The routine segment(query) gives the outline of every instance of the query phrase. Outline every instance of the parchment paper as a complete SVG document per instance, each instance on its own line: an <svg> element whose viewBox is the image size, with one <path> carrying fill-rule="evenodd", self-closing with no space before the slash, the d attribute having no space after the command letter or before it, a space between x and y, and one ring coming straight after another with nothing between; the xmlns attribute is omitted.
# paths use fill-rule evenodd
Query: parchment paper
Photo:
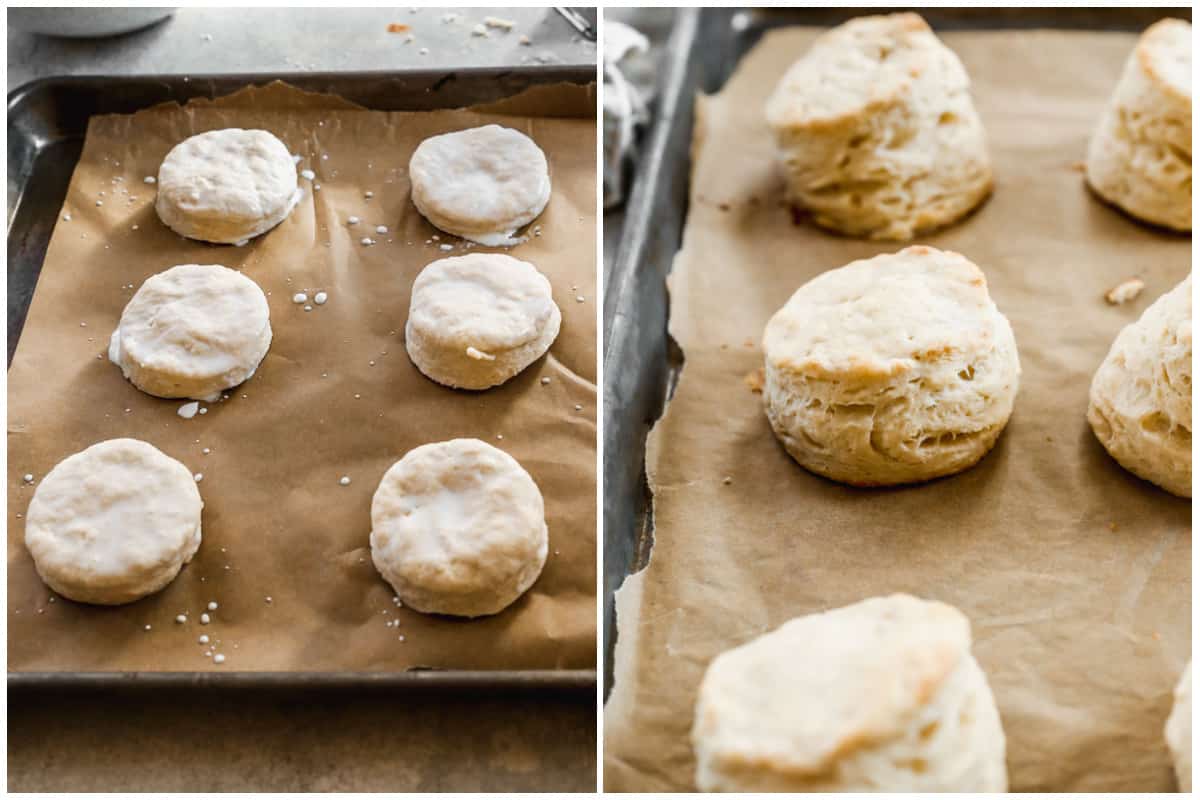
<svg viewBox="0 0 1200 800"><path fill-rule="evenodd" d="M20 343L9 373L8 640L10 670L399 670L416 666L444 668L593 668L595 655L595 114L575 119L481 114L466 110L407 113L377 113L279 84L218 100L93 119L64 207L52 239ZM552 176L553 198L537 221L542 233L510 251L546 273L565 319L551 352L504 386L480 393L453 391L421 377L405 354L403 333L412 282L421 268L437 258L467 252L462 241L434 230L411 205L406 169L415 145L430 135L495 121L525 131L546 151ZM463 436L483 439L509 452L533 475L545 498L551 550L542 576L522 599L499 615L469 622L395 608L392 591L370 563L370 499L386 469L413 446ZM203 542L195 559L165 591L128 606L100 609L49 597L23 545L23 518L35 486L22 483L25 472L40 480L57 461L96 442L123 435L145 439L202 475ZM176 415L179 402L152 398L136 390L101 354L128 298L146 277L174 265L199 262L239 268L267 291L275 340L254 378L188 421ZM282 226L240 248L187 241L162 226L153 210L154 187L144 184L171 146L193 133L229 126L260 127L278 134L320 184L300 179L305 197ZM540 96L545 111L586 103L588 88L563 86ZM291 295L326 290L329 302L306 313ZM203 655L201 633L228 659L219 668ZM209 600L220 604L209 626L197 621Z"/></svg>
<svg viewBox="0 0 1200 800"><path fill-rule="evenodd" d="M702 98L688 224L671 279L671 327L686 356L677 394L651 437L647 468L654 492L655 542L650 564L619 593L615 687L606 711L606 785L611 790L666 791L692 788L694 766L689 740L695 691L711 658L799 615L901 590L961 607L973 622L976 654L994 689L1007 735L1010 787L1017 791L1164 791L1175 787L1162 734L1173 687L1190 653L1190 504L1131 476L1108 457L1084 421L1090 380L1116 333L1190 270L1190 239L1146 228L1101 203L1085 189L1078 166L1092 128L1135 40L1129 35L1037 32L947 34L944 39L965 61L990 138L996 173L995 197L969 220L922 242L964 253L982 267L997 305L1014 324L1023 373L1014 416L995 449L976 468L917 488L859 491L818 478L797 466L776 442L745 376L762 366L761 333L767 320L801 284L825 270L900 246L839 238L793 221L782 200L762 108L779 75L810 45L814 30L792 29L770 34L745 59L719 96ZM1106 306L1101 294L1133 274L1146 280L1146 293L1124 307Z"/></svg>

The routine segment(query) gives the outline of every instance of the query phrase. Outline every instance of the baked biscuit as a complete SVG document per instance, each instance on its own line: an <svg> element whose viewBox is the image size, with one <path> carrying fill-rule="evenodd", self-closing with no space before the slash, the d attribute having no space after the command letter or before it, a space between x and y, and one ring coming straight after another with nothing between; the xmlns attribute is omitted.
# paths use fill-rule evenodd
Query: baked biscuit
<svg viewBox="0 0 1200 800"><path fill-rule="evenodd" d="M1125 67L1110 102L1090 142L1086 166L1087 182L1101 197L1141 220L1182 231L1191 231L1191 24L1180 19L1164 19L1148 28L1140 38Z"/></svg>
<svg viewBox="0 0 1200 800"><path fill-rule="evenodd" d="M968 619L951 606L897 594L795 619L753 641L719 655L709 666L700 687L691 736L697 760L696 783L701 791L756 792L1006 792L1005 739L994 699L984 674L970 652L971 637Z"/></svg>
<svg viewBox="0 0 1200 800"><path fill-rule="evenodd" d="M1166 724L1164 734L1169 749L1171 753L1180 791L1190 793L1192 789L1191 726L1192 705L1191 700L1191 662L1189 662L1175 689L1172 710Z"/></svg>
<svg viewBox="0 0 1200 800"><path fill-rule="evenodd" d="M797 462L817 474L851 485L876 486L918 482L956 473L972 466L991 449L1011 415L1019 380L1018 354L1011 327L992 301L980 268L957 253L916 246L828 271L802 286L769 322L764 333L766 414L776 435Z"/></svg>
<svg viewBox="0 0 1200 800"><path fill-rule="evenodd" d="M1092 380L1087 418L1095 434L1113 458L1126 469L1178 496L1191 498L1191 278L1190 274L1184 281L1150 305L1138 320L1122 329Z"/></svg>
<svg viewBox="0 0 1200 800"><path fill-rule="evenodd" d="M811 213L817 225L848 235L890 240L905 240L956 221L978 206L991 192L992 175L984 128L969 96L969 79L958 57L943 45L920 16L911 12L856 18L824 34L786 73L767 102L766 118L774 134L789 201Z"/></svg>

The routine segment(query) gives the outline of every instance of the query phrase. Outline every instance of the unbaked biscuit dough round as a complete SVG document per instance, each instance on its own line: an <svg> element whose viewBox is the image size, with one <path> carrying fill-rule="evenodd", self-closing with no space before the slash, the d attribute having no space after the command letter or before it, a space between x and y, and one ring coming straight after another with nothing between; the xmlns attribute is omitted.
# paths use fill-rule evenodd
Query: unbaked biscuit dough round
<svg viewBox="0 0 1200 800"><path fill-rule="evenodd" d="M429 137L419 145L411 158L409 168L414 206L429 222L441 230L487 246L512 246L524 240L513 237L516 231L540 215L549 201L551 186L547 161L543 152L531 138L516 130L493 124Z"/></svg>
<svg viewBox="0 0 1200 800"><path fill-rule="evenodd" d="M1190 660L1175 689L1173 706L1164 731L1166 741L1171 754L1180 791L1190 793L1192 788L1191 725L1192 707L1191 694L1192 690L1191 665Z"/></svg>
<svg viewBox="0 0 1200 800"><path fill-rule="evenodd" d="M137 388L151 395L167 398L188 398L212 401L224 390L240 384L252 376L269 348L272 339L267 298L256 282L231 269L218 265L190 265L175 266L146 280L129 301L110 339L109 358Z"/></svg>
<svg viewBox="0 0 1200 800"><path fill-rule="evenodd" d="M1192 25L1180 19L1163 19L1145 30L1127 61L1113 95L1090 142L1086 166L1087 182L1100 196L1137 218L1181 231L1191 231L1191 151L1192 127L1191 68Z"/></svg>
<svg viewBox="0 0 1200 800"><path fill-rule="evenodd" d="M213 243L240 244L273 228L288 216L300 198L295 162L284 144L267 131L231 128L205 132L188 138L172 148L160 166L157 181L156 212L165 225L184 237Z"/></svg>
<svg viewBox="0 0 1200 800"><path fill-rule="evenodd" d="M692 731L697 764L696 781L700 791L757 792L1006 792L1005 738L992 692L971 652L970 622L954 607L899 594L869 599L843 608L796 618L771 632L718 656L709 666L700 686Z"/></svg>
<svg viewBox="0 0 1200 800"><path fill-rule="evenodd" d="M774 134L789 201L811 213L816 224L848 235L902 241L954 222L979 205L992 190L992 173L985 132L969 93L969 78L959 58L938 39L921 17L911 12L858 17L823 34L781 80L766 105L766 119Z"/></svg>
<svg viewBox="0 0 1200 800"><path fill-rule="evenodd" d="M407 353L420 371L434 381L455 388L479 390L501 384L525 369L547 351L560 331L561 313L553 299L550 283L532 264L503 254L475 253L438 260L425 267L414 282L405 333Z"/></svg>
<svg viewBox="0 0 1200 800"><path fill-rule="evenodd" d="M41 578L53 590L70 599L86 603L112 605L128 603L158 591L172 581L184 565L191 560L200 545L202 500L191 472L184 465L144 441L124 438L101 442L63 460L46 475L37 488L26 515L25 542Z"/></svg>
<svg viewBox="0 0 1200 800"><path fill-rule="evenodd" d="M1191 373L1191 275L1148 307L1138 320L1121 330L1092 380L1087 418L1096 436L1114 459L1131 472L1178 496L1191 498L1191 428L1192 398Z"/></svg>
<svg viewBox="0 0 1200 800"><path fill-rule="evenodd" d="M989 296L984 276L977 266L957 253L917 245L829 271L803 285L769 322L764 335L766 413L777 437L797 462L817 474L851 485L876 486L919 482L960 472L975 464L991 449L1011 415L1019 380L1019 361L1012 329Z"/></svg>
<svg viewBox="0 0 1200 800"><path fill-rule="evenodd" d="M374 564L405 604L421 612L473 617L496 614L515 602L538 578L547 557L548 536L542 496L530 475L510 455L477 439L458 439L420 446L408 452L386 472L372 500L370 545Z"/></svg>

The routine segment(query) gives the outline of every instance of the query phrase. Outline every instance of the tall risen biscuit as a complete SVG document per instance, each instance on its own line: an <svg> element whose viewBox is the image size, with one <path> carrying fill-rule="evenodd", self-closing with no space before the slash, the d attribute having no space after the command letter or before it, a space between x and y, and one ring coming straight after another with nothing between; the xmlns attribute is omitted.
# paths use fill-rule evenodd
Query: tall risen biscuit
<svg viewBox="0 0 1200 800"><path fill-rule="evenodd" d="M1121 330L1093 379L1087 416L1095 435L1117 462L1130 471L1178 496L1191 497L1191 353L1191 275L1148 307L1138 320Z"/></svg>
<svg viewBox="0 0 1200 800"><path fill-rule="evenodd" d="M921 17L911 12L856 18L822 35L783 77L766 105L766 118L774 133L790 202L811 212L816 224L845 234L891 240L908 240L921 233L952 223L979 205L992 190L992 174L984 129L969 96L969 79L958 57L941 43Z"/></svg>
<svg viewBox="0 0 1200 800"><path fill-rule="evenodd" d="M749 643L719 655L709 666L699 689L692 734L697 763L696 782L701 791L756 792L948 791L969 792L1004 792L1007 788L1004 733L988 682L970 652L971 637L968 619L951 606L897 594L795 619Z"/></svg>
<svg viewBox="0 0 1200 800"><path fill-rule="evenodd" d="M160 166L157 181L156 212L165 225L185 237L214 243L237 244L266 232L285 220L300 198L295 164L285 145L268 131L231 128L206 132L188 138L172 148Z"/></svg>
<svg viewBox="0 0 1200 800"><path fill-rule="evenodd" d="M59 462L41 481L28 508L24 537L38 573L49 587L68 598L87 603L112 605L130 602L163 589L193 557L201 543L201 514L203 503L192 474L184 465L143 441L125 438L100 442Z"/></svg>
<svg viewBox="0 0 1200 800"><path fill-rule="evenodd" d="M1149 27L1140 38L1125 67L1108 106L1090 142L1086 167L1087 181L1100 196L1134 216L1156 224L1184 231L1191 230L1191 24L1179 19L1164 19Z"/></svg>
<svg viewBox="0 0 1200 800"><path fill-rule="evenodd" d="M985 279L978 267L957 253L916 246L828 271L802 286L769 322L764 333L766 414L776 435L796 461L813 472L844 483L866 486L912 483L956 473L973 465L990 450L1010 417L1020 378L1017 348L1010 325L989 297Z"/></svg>

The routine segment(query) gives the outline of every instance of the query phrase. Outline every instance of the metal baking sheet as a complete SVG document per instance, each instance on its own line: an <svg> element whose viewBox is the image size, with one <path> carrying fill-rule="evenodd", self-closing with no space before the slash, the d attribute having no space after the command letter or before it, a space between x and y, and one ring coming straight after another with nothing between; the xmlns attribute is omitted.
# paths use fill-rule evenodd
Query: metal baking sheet
<svg viewBox="0 0 1200 800"><path fill-rule="evenodd" d="M131 113L160 103L221 96L250 85L264 85L279 79L305 90L339 95L374 111L413 111L462 107L499 100L534 86L566 82L584 85L596 82L595 68L579 66L524 66L520 67L409 71L396 73L322 73L184 76L72 77L38 79L14 90L8 96L8 364L12 360L58 214L81 152L89 118L96 114ZM380 687L425 689L522 689L591 690L596 686L595 670L502 670L492 671L412 670L392 673L327 672L239 672L217 673L177 672L9 672L8 688L214 687L259 689Z"/></svg>
<svg viewBox="0 0 1200 800"><path fill-rule="evenodd" d="M643 568L651 555L654 526L644 463L646 436L668 403L684 357L667 332L668 300L666 277L680 244L687 215L694 97L697 92L716 93L746 54L770 28L799 25L830 27L864 14L882 13L879 8L693 9L680 9L666 51L658 105L624 214L625 224L614 259L606 269L604 308L604 472L603 619L604 697L611 691L616 628L614 595L626 576ZM927 8L917 9L935 30L1080 29L1138 32L1165 16L1191 18L1190 8Z"/></svg>

